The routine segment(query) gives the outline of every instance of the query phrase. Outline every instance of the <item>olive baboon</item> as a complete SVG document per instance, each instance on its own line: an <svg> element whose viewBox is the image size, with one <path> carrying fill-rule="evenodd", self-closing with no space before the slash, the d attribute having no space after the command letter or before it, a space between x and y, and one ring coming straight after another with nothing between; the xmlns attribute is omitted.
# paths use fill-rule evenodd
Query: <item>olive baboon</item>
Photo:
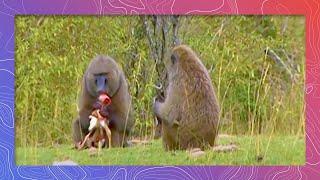
<svg viewBox="0 0 320 180"><path fill-rule="evenodd" d="M154 112L157 118L162 119L163 141L165 149L170 150L175 149L202 148L215 145L214 144L218 129L219 113L219 107L211 80L207 70L195 53L188 47L184 45L181 45L174 48L171 54L170 60L165 61L169 84L166 90L166 96L163 103L156 98L154 102Z"/></svg>
<svg viewBox="0 0 320 180"><path fill-rule="evenodd" d="M134 124L133 113L131 106L131 97L128 91L128 88L124 73L119 67L115 61L110 57L99 55L91 61L83 77L82 86L82 90L79 103L79 114L73 123L73 140L76 147L78 147L87 133L90 122L89 117L94 108L94 105L97 100L102 94L106 94L110 97L112 102L107 109L109 116L110 123L109 125L112 136L112 147L127 146L127 137Z"/></svg>

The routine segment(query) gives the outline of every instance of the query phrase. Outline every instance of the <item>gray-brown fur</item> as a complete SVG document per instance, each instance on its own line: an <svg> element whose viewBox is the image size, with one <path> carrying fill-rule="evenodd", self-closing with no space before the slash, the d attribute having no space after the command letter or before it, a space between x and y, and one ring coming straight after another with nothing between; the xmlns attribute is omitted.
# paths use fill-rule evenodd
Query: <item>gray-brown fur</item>
<svg viewBox="0 0 320 180"><path fill-rule="evenodd" d="M154 105L154 112L156 116L162 120L163 142L165 149L171 150L173 149L204 148L214 145L216 135L218 131L219 111L219 107L211 80L207 70L195 53L188 47L184 45L176 46L172 51L171 58L166 61L166 67L169 79L169 84L166 90L166 97L164 102L155 100Z"/></svg>
<svg viewBox="0 0 320 180"><path fill-rule="evenodd" d="M128 90L128 86L123 72L114 60L110 57L99 55L92 60L89 65L83 77L82 87L82 91L80 96L79 107L79 113L78 117L74 120L73 125L73 140L77 148L79 142L83 141L83 139L88 132L89 122L89 116L93 110L93 105L97 100L98 95L100 95L96 91L94 74L105 74L108 79L108 85L106 89L107 94L111 97L112 103L108 107L110 119L110 127L112 135L112 147L116 147L125 146L127 142L127 138L134 124L133 113L131 103L131 97Z"/></svg>

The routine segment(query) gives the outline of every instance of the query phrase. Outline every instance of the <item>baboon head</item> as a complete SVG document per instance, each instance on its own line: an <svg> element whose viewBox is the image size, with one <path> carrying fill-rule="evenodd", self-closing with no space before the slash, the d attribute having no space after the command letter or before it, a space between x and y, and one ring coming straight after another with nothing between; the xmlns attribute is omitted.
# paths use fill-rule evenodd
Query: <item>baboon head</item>
<svg viewBox="0 0 320 180"><path fill-rule="evenodd" d="M191 69L195 66L199 66L199 62L195 59L198 59L196 55L193 51L192 49L185 45L179 45L174 48L170 54L169 58L165 61L165 65L170 79L174 78L176 75L180 74L184 74L188 72L192 72L192 70L191 71L188 69Z"/></svg>
<svg viewBox="0 0 320 180"><path fill-rule="evenodd" d="M105 56L103 56L99 55L91 61L85 75L85 86L86 90L90 95L94 97L98 97L99 95L100 94L105 93L109 96L111 97L116 93L120 86L121 81L120 83L121 78L120 77L119 68L116 63L112 58Z"/></svg>

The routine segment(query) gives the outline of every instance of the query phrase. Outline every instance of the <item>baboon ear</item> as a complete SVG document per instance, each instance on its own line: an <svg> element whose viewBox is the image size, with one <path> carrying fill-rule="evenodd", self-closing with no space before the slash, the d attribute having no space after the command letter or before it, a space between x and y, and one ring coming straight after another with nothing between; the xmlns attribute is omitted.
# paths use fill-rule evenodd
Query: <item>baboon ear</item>
<svg viewBox="0 0 320 180"><path fill-rule="evenodd" d="M172 54L171 56L171 60L172 64L175 64L177 62L177 58L175 54Z"/></svg>

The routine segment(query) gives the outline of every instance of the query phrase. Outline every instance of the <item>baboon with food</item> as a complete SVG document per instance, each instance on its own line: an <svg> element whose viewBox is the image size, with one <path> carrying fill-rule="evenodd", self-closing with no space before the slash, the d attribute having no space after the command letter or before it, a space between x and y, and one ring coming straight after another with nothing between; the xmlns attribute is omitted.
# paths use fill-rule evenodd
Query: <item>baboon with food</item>
<svg viewBox="0 0 320 180"><path fill-rule="evenodd" d="M127 146L127 138L134 124L133 114L131 103L131 97L129 93L126 79L123 72L115 61L111 57L99 55L93 59L92 59L87 69L84 74L82 84L82 90L79 103L79 114L73 123L73 139L76 149L88 133L90 121L89 117L94 109L93 106L102 95L107 95L111 100L111 104L105 109L107 114L109 115L109 125L111 132L112 147Z"/></svg>

